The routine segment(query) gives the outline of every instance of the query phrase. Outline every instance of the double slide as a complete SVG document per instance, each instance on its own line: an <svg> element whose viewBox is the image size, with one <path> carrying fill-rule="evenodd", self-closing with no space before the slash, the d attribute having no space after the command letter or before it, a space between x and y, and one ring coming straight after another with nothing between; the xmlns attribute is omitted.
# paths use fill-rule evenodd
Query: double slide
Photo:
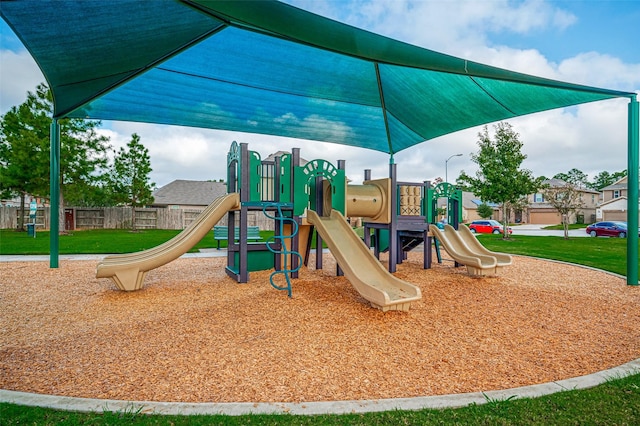
<svg viewBox="0 0 640 426"><path fill-rule="evenodd" d="M434 236L438 240L453 259L456 262L466 266L470 275L480 276L497 274L499 269L512 264L511 255L489 251L478 241L476 237L465 225L460 225L458 232L450 225L445 225L444 230L440 230L436 225L430 225L430 231Z"/></svg>
<svg viewBox="0 0 640 426"><path fill-rule="evenodd" d="M142 288L146 272L173 261L185 253L201 240L226 213L231 210L236 210L240 208L239 194L235 193L217 198L186 228L179 234L170 240L153 248L135 253L111 255L106 257L97 265L96 278L111 278L121 290L132 291Z"/></svg>
<svg viewBox="0 0 640 426"><path fill-rule="evenodd" d="M314 226L329 248L347 278L362 297L369 301L372 306L383 311L393 310L408 311L412 301L421 300L421 290L412 284L401 280L390 274L363 243L340 212L332 210L330 216L319 216L315 211L307 210L307 220Z"/></svg>

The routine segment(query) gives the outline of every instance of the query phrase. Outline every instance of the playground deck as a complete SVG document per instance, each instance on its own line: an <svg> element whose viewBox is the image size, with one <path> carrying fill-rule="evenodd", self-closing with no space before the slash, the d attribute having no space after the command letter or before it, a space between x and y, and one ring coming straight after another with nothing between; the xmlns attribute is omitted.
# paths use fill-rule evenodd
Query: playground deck
<svg viewBox="0 0 640 426"><path fill-rule="evenodd" d="M420 286L423 296L408 312L383 312L370 308L344 277L336 277L329 256L323 271L302 270L300 279L294 281L292 300L268 284L269 271L253 272L249 284L238 284L224 273L225 258L181 259L149 272L145 288L136 292L119 292L111 281L92 278L96 261L64 261L59 270L49 269L46 262L2 264L1 295L4 315L0 316L0 388L63 395L133 400L178 401L296 401L367 399L458 393L514 387L577 376L612 367L640 357L640 293L617 277L587 269L518 257L504 276L480 279L467 276L465 268L452 269L452 261L423 270L421 254L410 253L409 259L398 267L397 277Z"/></svg>

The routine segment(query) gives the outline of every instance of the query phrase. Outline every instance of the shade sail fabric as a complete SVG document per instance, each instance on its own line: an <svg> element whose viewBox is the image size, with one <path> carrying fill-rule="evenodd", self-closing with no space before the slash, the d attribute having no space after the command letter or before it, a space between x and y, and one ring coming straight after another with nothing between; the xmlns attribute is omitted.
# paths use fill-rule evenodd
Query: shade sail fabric
<svg viewBox="0 0 640 426"><path fill-rule="evenodd" d="M43 0L0 2L1 17L10 25L37 61L53 92L56 116L147 122L286 136L362 147L393 154L421 142L465 128L540 111L618 97L632 97L632 93L576 85L521 74L460 59L383 37L274 1L185 1L167 0L148 2L136 0L90 1Z"/></svg>

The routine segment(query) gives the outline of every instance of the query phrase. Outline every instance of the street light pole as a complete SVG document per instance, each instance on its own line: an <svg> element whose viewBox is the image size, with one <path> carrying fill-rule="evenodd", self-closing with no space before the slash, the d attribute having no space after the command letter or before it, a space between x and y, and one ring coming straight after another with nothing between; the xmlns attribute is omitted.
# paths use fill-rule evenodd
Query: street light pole
<svg viewBox="0 0 640 426"><path fill-rule="evenodd" d="M445 164L445 182L449 183L448 182L448 161L453 158L463 156L463 154L455 154L446 159Z"/></svg>
<svg viewBox="0 0 640 426"><path fill-rule="evenodd" d="M461 154L455 154L446 159L445 164L445 182L448 183L448 161L453 158L462 156L463 154L459 153ZM445 217L448 223L448 209L449 201L448 198L445 207Z"/></svg>

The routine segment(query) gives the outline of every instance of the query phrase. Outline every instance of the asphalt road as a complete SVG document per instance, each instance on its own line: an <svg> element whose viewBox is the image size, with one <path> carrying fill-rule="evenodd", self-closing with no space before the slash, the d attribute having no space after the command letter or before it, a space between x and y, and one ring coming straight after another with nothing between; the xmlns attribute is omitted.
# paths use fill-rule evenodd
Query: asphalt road
<svg viewBox="0 0 640 426"><path fill-rule="evenodd" d="M520 225L511 227L513 231L512 235L544 236L564 236L564 232L561 230L549 230L541 229L548 225ZM585 230L586 228L579 229L569 230L569 237L589 237Z"/></svg>

